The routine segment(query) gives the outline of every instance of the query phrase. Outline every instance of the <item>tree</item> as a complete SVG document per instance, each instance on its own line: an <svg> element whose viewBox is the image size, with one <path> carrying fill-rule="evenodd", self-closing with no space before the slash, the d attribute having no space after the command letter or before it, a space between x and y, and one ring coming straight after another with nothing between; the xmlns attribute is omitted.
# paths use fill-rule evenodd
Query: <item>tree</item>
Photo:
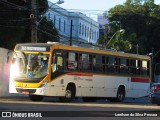
<svg viewBox="0 0 160 120"><path fill-rule="evenodd" d="M131 43L127 40L124 40L123 37L124 33L117 32L116 36L115 37L113 36L115 38L111 39L113 38L109 39L111 40L107 47L109 48L113 48L117 50L118 50L122 51L120 50L125 51L127 52L130 51L132 47Z"/></svg>
<svg viewBox="0 0 160 120"><path fill-rule="evenodd" d="M129 41L132 45L133 46L130 52L135 53L135 47L133 47L137 45L137 43L140 47L140 49L139 53L144 54L151 52L151 49L154 48L154 50L158 51L159 49L160 40L159 42L160 37L158 33L160 32L159 30L160 22L160 5L158 5L154 4L154 0L126 0L126 2L122 5L118 5L114 7L109 10L109 19L111 23L111 32L113 33L117 31L120 27L124 29L126 31L123 37L124 39ZM117 28L117 22L119 22L120 23L119 28Z"/></svg>
<svg viewBox="0 0 160 120"><path fill-rule="evenodd" d="M31 13L32 9L31 4L31 0L1 0L0 3L0 17L1 15L0 22L0 47L8 48L9 49L13 49L16 43L21 43L31 42L31 24L32 22L30 18ZM60 39L56 36L58 36L58 33L51 22L52 21L50 21L44 17L44 18L41 22L38 28L38 42L54 41L56 40L57 41ZM45 13L48 9L48 1L46 0L37 0L37 7L36 12L37 10L37 17L36 15L37 20L40 20L41 18L40 16Z"/></svg>

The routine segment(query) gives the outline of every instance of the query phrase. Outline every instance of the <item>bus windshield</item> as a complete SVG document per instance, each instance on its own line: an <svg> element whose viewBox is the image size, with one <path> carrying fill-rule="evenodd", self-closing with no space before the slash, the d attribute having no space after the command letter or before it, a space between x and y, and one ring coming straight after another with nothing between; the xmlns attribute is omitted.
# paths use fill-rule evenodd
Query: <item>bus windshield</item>
<svg viewBox="0 0 160 120"><path fill-rule="evenodd" d="M11 77L18 78L31 78L29 79L36 78L41 78L47 75L48 65L49 56L48 54L44 54L40 53L39 54L35 54L20 52L15 52L13 56L11 67Z"/></svg>

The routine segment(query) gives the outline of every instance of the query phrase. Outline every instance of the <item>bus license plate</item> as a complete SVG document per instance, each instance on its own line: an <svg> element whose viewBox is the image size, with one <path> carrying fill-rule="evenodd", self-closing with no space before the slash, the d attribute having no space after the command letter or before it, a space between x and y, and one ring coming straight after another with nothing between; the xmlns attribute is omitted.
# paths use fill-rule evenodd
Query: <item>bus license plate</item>
<svg viewBox="0 0 160 120"><path fill-rule="evenodd" d="M22 91L22 94L29 94L29 92L27 91Z"/></svg>

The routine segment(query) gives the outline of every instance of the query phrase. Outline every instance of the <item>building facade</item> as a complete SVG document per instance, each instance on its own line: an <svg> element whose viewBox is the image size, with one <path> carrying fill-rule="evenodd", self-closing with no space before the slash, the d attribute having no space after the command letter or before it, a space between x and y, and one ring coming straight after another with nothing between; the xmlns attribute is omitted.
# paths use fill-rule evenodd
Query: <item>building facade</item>
<svg viewBox="0 0 160 120"><path fill-rule="evenodd" d="M98 17L99 29L99 33L100 35L104 35L105 30L106 28L104 27L108 27L107 29L109 30L109 27L107 25L109 24L109 21L107 17L101 14L99 14Z"/></svg>
<svg viewBox="0 0 160 120"><path fill-rule="evenodd" d="M53 21L55 27L59 32L60 41L69 41L70 39L78 41L85 42L96 43L98 38L99 38L99 24L97 22L83 14L79 12L71 12L64 9L60 7L49 2L49 6L52 6L47 13L47 18Z"/></svg>

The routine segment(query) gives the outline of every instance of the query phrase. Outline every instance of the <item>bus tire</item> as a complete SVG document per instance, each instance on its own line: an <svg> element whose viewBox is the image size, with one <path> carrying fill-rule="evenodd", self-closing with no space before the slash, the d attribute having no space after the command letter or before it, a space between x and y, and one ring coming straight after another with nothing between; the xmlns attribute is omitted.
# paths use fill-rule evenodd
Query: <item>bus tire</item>
<svg viewBox="0 0 160 120"><path fill-rule="evenodd" d="M75 96L75 87L72 85L68 85L65 92L65 96L64 97L60 97L59 100L62 102L71 102L72 100Z"/></svg>
<svg viewBox="0 0 160 120"><path fill-rule="evenodd" d="M29 95L30 100L35 101L42 101L43 100L43 96L37 95Z"/></svg>
<svg viewBox="0 0 160 120"><path fill-rule="evenodd" d="M117 94L117 98L116 96L115 102L123 102L123 101L125 97L125 88L122 86L121 85L118 89Z"/></svg>

